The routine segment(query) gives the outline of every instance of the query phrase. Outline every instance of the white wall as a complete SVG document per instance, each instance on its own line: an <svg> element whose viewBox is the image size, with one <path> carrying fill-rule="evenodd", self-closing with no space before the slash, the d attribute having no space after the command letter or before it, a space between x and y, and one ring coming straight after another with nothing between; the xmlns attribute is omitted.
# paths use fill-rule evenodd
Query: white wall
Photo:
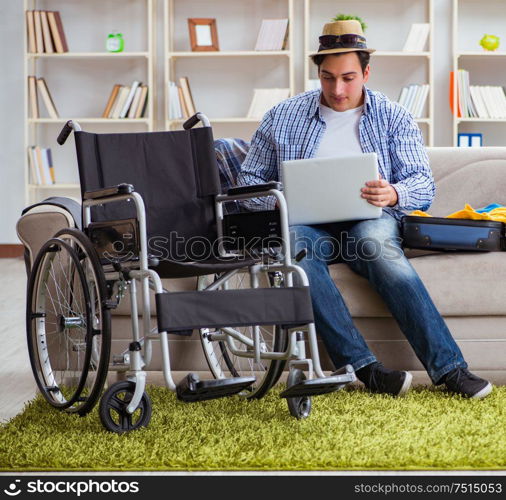
<svg viewBox="0 0 506 500"><path fill-rule="evenodd" d="M0 243L17 243L15 223L25 202L23 172L24 165L23 42L24 32L22 0L0 0L0 59L3 69L0 84L0 204L2 216L0 220ZM139 0L44 0L37 3L41 8L63 11L67 35L75 50L100 50L106 33L115 28L124 31L127 43L142 44L142 10L136 10ZM135 78L137 70L134 62L124 75L121 69L114 70L101 63L86 62L84 67L70 61L68 66L60 66L60 60L48 64L54 86L52 92L60 101L61 106L80 111L79 106L84 102L92 101L95 94L101 97L94 104L98 111L102 109L115 77L127 81ZM452 144L452 120L448 104L448 84L449 72L452 68L451 43L451 0L435 0L435 52L434 56L435 86L435 146L448 146ZM196 0L190 3L181 0L185 5L180 17L217 17L221 48L232 48L225 21L233 4L238 26L248 22L251 5L255 3L254 18L281 16L286 0ZM329 6L329 17L339 12L362 15L370 27L370 36L381 37L381 44L386 47L403 32L407 34L409 27L404 19L392 19L392 24L399 23L397 29L379 31L374 23L375 19L367 14L381 11L382 5L391 10L396 1L404 10L409 9L410 0L361 0L345 2L314 0ZM486 9L472 16L471 23L461 25L461 32L469 34L461 49L480 49L473 40L488 31L498 35L504 34L502 41L506 45L506 8L503 0L488 0ZM197 71L208 76L201 80L193 76L194 95L202 112L215 107L215 93L209 90L221 78L224 85L230 83L201 61L202 66ZM295 48L299 57L296 62L296 90L303 91L303 1L297 0L295 8ZM469 69L483 70L475 84L498 84L505 81L505 65L499 61L495 64L485 64L479 61L469 63ZM162 2L159 1L157 20L159 47L157 82L159 128L163 127L163 111ZM279 71L282 86L284 69L271 66L263 80L261 66L251 69L251 60L232 59L239 75L250 70L256 79L254 86L260 86ZM77 180L74 153L69 146L64 152L60 152L60 180L67 182ZM223 125L215 129L215 136L242 136L248 138L254 130L254 126ZM490 137L491 145L504 145L502 126L488 125L481 127L466 125L465 131L483 130ZM79 95L79 101L74 102L67 91L59 93L59 88L72 86L70 75L82 74L86 79ZM244 88L244 78L234 79L231 72L231 102L236 94L247 100L250 90ZM381 67L396 71L393 65L375 62L372 57L372 72L381 71ZM473 5L483 5L479 0L460 0L470 13ZM178 71L196 71L191 62L182 62ZM47 140L52 140L58 128L50 125L47 129ZM244 36L252 40L256 37L257 26L251 28ZM180 32L180 44L185 45L186 29L184 25ZM236 7L243 1L249 10ZM236 29L232 36L241 36L241 29ZM110 125L96 131L112 131ZM384 75L376 73L376 80L381 81ZM244 40L238 39L239 49L244 45ZM135 129L120 127L121 132ZM244 100L238 100L238 106L245 105ZM221 73L225 73L229 70L224 65ZM126 20L124 12L131 12ZM60 67L66 68L59 74Z"/></svg>
<svg viewBox="0 0 506 500"><path fill-rule="evenodd" d="M15 223L24 205L24 175L23 171L24 129L24 97L23 90L24 86L23 39L24 32L22 2L10 0L0 0L0 61L2 70L0 78L0 226L0 243L18 243L17 237L15 233Z"/></svg>

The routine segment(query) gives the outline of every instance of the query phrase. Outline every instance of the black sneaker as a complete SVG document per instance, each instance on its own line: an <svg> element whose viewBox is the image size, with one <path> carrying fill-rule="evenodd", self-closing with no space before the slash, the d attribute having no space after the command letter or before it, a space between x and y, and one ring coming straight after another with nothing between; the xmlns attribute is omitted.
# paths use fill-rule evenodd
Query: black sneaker
<svg viewBox="0 0 506 500"><path fill-rule="evenodd" d="M473 374L466 369L462 368L457 368L445 375L444 382L449 391L470 398L480 399L486 397L492 390L492 384L489 382Z"/></svg>
<svg viewBox="0 0 506 500"><path fill-rule="evenodd" d="M356 373L357 377L364 383L368 390L375 393L383 393L390 394L394 396L399 396L405 394L410 387L412 381L412 377L411 373L405 371L391 370L387 369L380 362L375 362L360 369Z"/></svg>

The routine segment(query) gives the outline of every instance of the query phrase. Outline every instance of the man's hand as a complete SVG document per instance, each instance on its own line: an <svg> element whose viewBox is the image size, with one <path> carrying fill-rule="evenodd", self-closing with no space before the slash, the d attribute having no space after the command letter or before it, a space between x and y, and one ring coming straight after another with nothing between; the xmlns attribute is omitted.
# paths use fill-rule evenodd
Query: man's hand
<svg viewBox="0 0 506 500"><path fill-rule="evenodd" d="M394 206L398 200L398 196L395 188L384 179L366 182L366 187L361 189L361 197L366 199L371 204L379 207Z"/></svg>

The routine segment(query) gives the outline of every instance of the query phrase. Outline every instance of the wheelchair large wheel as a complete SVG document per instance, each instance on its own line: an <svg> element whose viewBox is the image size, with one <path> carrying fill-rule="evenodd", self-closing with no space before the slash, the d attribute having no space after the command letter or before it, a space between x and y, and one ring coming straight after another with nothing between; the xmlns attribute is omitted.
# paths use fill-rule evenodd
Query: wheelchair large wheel
<svg viewBox="0 0 506 500"><path fill-rule="evenodd" d="M254 359L240 356L232 353L227 342L223 340L213 340L213 336L224 331L219 329L200 329L200 337L205 357L211 372L216 379L232 377L241 377L252 376L256 377L256 382L241 394L247 398L261 398L279 380L287 360L277 360L261 359L259 363L255 363ZM262 325L260 329L261 351L268 352L282 352L286 350L288 343L287 331L276 325ZM235 275L227 281L225 286L230 289L242 289L249 288L249 274L243 272ZM199 280L198 289L203 289L212 284L213 276L201 276ZM254 327L240 327L235 329L250 339L253 339ZM276 286L271 275L264 274L261 279L260 286ZM236 349L245 350L245 345L233 340ZM213 278L218 279L219 275Z"/></svg>
<svg viewBox="0 0 506 500"><path fill-rule="evenodd" d="M110 312L105 308L106 294L106 285L103 271L94 248L86 236L78 230L66 229L61 231L43 245L36 259L30 276L27 299L27 339L31 365L38 387L45 398L53 407L72 413L86 414L92 409L101 394L107 374L110 351Z"/></svg>

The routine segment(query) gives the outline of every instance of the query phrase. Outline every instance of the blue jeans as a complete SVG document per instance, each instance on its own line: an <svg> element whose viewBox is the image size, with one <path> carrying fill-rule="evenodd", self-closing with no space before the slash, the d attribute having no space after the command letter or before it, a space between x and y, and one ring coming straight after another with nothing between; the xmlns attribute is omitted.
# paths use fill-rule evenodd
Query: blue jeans
<svg viewBox="0 0 506 500"><path fill-rule="evenodd" d="M438 384L444 375L456 367L468 368L461 352L418 275L402 251L398 220L384 212L381 218L361 221L308 226L300 225L290 227L294 255L306 247L307 255L299 264L306 272L309 280L316 327L336 368L350 364L357 370L375 361L375 357L369 349L364 339L353 323L351 315L329 273L328 264L334 262L345 262L353 271L366 278L382 298L434 383Z"/></svg>

